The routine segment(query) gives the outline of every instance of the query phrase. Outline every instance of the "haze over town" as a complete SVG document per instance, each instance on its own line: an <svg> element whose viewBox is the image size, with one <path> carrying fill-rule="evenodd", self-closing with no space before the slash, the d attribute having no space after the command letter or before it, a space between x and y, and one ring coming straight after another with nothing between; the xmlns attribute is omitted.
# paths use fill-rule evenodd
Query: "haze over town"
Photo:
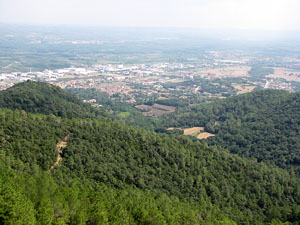
<svg viewBox="0 0 300 225"><path fill-rule="evenodd" d="M83 1L77 0L66 0L62 1L58 0L0 0L0 23L7 23L36 24L75 25L110 26L141 27L187 27L217 29L241 29L264 30L300 30L300 16L298 12L300 5L299 0L210 0L189 0L185 1L173 0L165 0L161 1L157 0L148 1L144 0L129 0L125 1L119 0L104 1L90 0Z"/></svg>

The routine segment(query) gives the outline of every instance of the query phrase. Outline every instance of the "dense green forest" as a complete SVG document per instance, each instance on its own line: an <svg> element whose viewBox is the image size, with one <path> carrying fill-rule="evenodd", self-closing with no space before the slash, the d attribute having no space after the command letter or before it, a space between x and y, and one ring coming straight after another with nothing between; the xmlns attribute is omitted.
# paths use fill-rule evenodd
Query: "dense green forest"
<svg viewBox="0 0 300 225"><path fill-rule="evenodd" d="M35 115L19 111L1 110L1 148L4 152L17 160L13 166L24 173L27 170L18 164L23 163L31 167L37 166L47 172L55 160L55 144L67 134L70 134L67 147L63 152L61 165L53 170L53 175L57 183L65 185L67 180L72 179L87 180L88 183L108 185L119 190L125 190L132 188L137 188L144 191L155 191L179 198L181 201L196 202L202 213L200 214L203 219L212 219L222 214L241 224L269 222L273 219L295 222L299 220L299 200L299 182L295 176L290 176L286 171L249 161L230 154L223 149L206 146L197 141L193 142L189 137L171 137L164 135L147 132L141 129L128 127L117 122L98 118L93 120L73 119L63 119L52 116Z"/></svg>
<svg viewBox="0 0 300 225"><path fill-rule="evenodd" d="M117 224L121 225L126 224L214 224L237 224L220 213L212 219L200 217L204 212L198 204L190 202L183 202L174 196L170 197L163 193L151 191L143 191L135 188L117 189L101 184L94 183L93 185L74 179L67 179L68 184L60 184L49 174L42 171L35 165L29 166L6 155L1 150L0 169L0 224L24 224L28 225L41 224L72 224L76 225L83 224Z"/></svg>
<svg viewBox="0 0 300 225"><path fill-rule="evenodd" d="M245 94L217 101L213 103L189 106L191 107L180 108L178 112L164 117L162 121L165 127L171 126L180 127L204 126L207 131L217 135L208 139L208 143L220 145L227 148L233 153L248 157L255 158L259 161L263 161L276 164L284 168L289 167L298 168L300 164L300 132L299 128L300 120L300 93L289 93L284 91L272 90L265 90Z"/></svg>
<svg viewBox="0 0 300 225"><path fill-rule="evenodd" d="M15 110L0 108L0 224L7 224L284 224L300 224L300 187L299 178L294 174L274 166L256 162L231 154L227 150L217 146L211 146L189 137L154 133L140 128L128 126L123 123L93 112L86 113L86 118L75 117L69 118L57 117L49 108L48 115L26 112L22 105ZM22 85L32 85L32 89L42 96L50 92L34 87L45 84L30 82ZM56 149L57 143L69 135L66 146L60 155ZM53 170L49 170L59 155L63 158Z"/></svg>
<svg viewBox="0 0 300 225"><path fill-rule="evenodd" d="M69 118L78 117L85 118L90 116L96 113L100 114L100 111L96 111L93 107L88 104L84 103L73 95L68 93L64 91L60 88L46 83L38 82L28 81L26 82L17 84L10 88L6 90L0 92L0 106L3 107L13 109L21 109L30 112L48 114L52 114L61 117L65 117Z"/></svg>
<svg viewBox="0 0 300 225"><path fill-rule="evenodd" d="M260 66L255 66L250 68L252 69L249 71L249 75L251 75L251 77L256 78L262 78L266 76L267 75L272 74L274 73L274 69L272 68L268 68Z"/></svg>

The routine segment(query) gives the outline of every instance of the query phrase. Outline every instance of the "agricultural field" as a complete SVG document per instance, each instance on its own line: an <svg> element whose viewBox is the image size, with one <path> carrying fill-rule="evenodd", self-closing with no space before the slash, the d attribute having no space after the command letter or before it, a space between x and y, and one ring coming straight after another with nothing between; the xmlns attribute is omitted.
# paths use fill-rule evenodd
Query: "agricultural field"
<svg viewBox="0 0 300 225"><path fill-rule="evenodd" d="M177 78L175 79L171 79L166 82L168 83L179 83L184 81L184 80Z"/></svg>
<svg viewBox="0 0 300 225"><path fill-rule="evenodd" d="M184 135L193 135L197 134L205 129L203 128L205 127L192 127L194 128L190 128L184 129Z"/></svg>
<svg viewBox="0 0 300 225"><path fill-rule="evenodd" d="M159 104L154 104L153 106L145 105L140 105L134 106L138 109L142 111L145 116L159 117L164 115L172 113L176 111L176 107L163 105Z"/></svg>
<svg viewBox="0 0 300 225"><path fill-rule="evenodd" d="M188 128L182 129L184 128L177 128L171 127L166 129L169 131L176 130L183 130L183 134L186 135L197 137L197 139L207 139L207 138L215 136L216 135L211 133L205 132L204 131L204 127L196 127Z"/></svg>
<svg viewBox="0 0 300 225"><path fill-rule="evenodd" d="M237 94L242 94L250 92L251 92L258 86L249 86L237 84L234 84L233 87L238 90Z"/></svg>
<svg viewBox="0 0 300 225"><path fill-rule="evenodd" d="M274 74L270 74L265 77L274 78L280 78L284 79L288 81L291 81L300 82L300 71L296 71L286 68L273 68L274 70Z"/></svg>
<svg viewBox="0 0 300 225"><path fill-rule="evenodd" d="M215 136L215 134L213 134L206 132L202 132L204 133L200 133L197 137L199 139L207 139L207 138Z"/></svg>
<svg viewBox="0 0 300 225"><path fill-rule="evenodd" d="M150 111L152 108L152 106L146 105L139 105L135 106L136 108L142 111Z"/></svg>
<svg viewBox="0 0 300 225"><path fill-rule="evenodd" d="M248 72L250 71L251 67L247 66L237 66L235 67L226 67L214 69L210 69L200 70L199 73L204 77L220 78L233 77L247 77L249 76Z"/></svg>
<svg viewBox="0 0 300 225"><path fill-rule="evenodd" d="M183 129L184 131L184 135L190 135L196 137L198 138L196 139L206 139L210 137L214 136L216 135L206 132L204 132L204 127L193 127L191 128Z"/></svg>

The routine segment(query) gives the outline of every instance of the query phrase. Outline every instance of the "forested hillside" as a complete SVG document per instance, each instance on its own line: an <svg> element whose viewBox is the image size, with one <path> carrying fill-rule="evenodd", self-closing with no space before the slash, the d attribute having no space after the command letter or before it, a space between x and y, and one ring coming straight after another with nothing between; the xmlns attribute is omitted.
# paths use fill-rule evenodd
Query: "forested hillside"
<svg viewBox="0 0 300 225"><path fill-rule="evenodd" d="M119 225L130 224L134 225L147 224L203 224L227 225L236 223L222 214L206 215L204 210L198 204L191 202L183 202L174 196L170 197L160 192L148 191L144 191L134 188L118 189L112 188L103 184L93 183L93 186L77 179L64 179L68 184L61 184L54 180L53 176L38 169L35 165L29 166L19 161L5 155L1 149L0 162L0 224L22 224L26 225L45 224L67 224L82 225L87 224L100 225L104 224Z"/></svg>
<svg viewBox="0 0 300 225"><path fill-rule="evenodd" d="M103 184L122 190L133 189L163 193L169 196L176 196L182 201L187 201L200 208L200 215L203 220L209 220L223 214L240 224L271 222L272 219L294 222L299 221L300 211L299 180L294 176L283 170L246 160L230 154L223 149L205 146L198 141L194 142L188 137L161 135L130 127L101 118L87 120L81 119L64 119L52 116L36 115L20 111L12 111L2 109L0 115L1 137L1 148L4 154L17 160L10 166L25 173L27 169L19 165L24 164L33 167L38 166L46 172L55 161L55 144L66 135L70 135L67 145L63 152L61 164L56 167L52 173L58 184L67 185L69 179L78 179L94 185Z"/></svg>
<svg viewBox="0 0 300 225"><path fill-rule="evenodd" d="M189 137L154 133L140 128L127 126L122 123L103 116L93 110L86 111L90 106L84 104L70 94L70 101L61 89L41 83L29 82L10 89L0 94L5 101L0 107L16 108L15 110L0 108L0 224L7 224L281 224L285 223L300 224L300 187L299 178L294 174L274 166L256 162L231 154L224 147L211 146ZM277 98L270 92L274 99L289 97L285 92L277 92ZM53 99L60 101L60 106L47 107L53 103ZM36 95L40 101L28 105ZM61 109L66 113L61 117L55 116ZM31 113L37 107L38 114ZM58 145L63 142L63 147L59 150ZM24 92L26 101L21 99ZM47 99L45 93L52 97ZM211 129L216 129L214 123ZM44 104L48 110L43 109Z"/></svg>
<svg viewBox="0 0 300 225"><path fill-rule="evenodd" d="M26 81L28 82L19 83L8 89L0 92L0 106L3 107L13 109L21 109L30 112L48 114L52 114L57 116L70 118L77 117L85 118L91 116L91 114L100 113L100 111L96 111L93 107L88 104L84 103L73 95L68 93L64 91L60 88L52 85L40 82Z"/></svg>
<svg viewBox="0 0 300 225"><path fill-rule="evenodd" d="M288 92L275 90L265 90L245 94L230 98L217 101L213 103L198 105L187 107L174 114L169 115L162 119L165 127L171 126L180 127L204 126L207 131L217 135L208 139L208 143L220 145L229 149L232 153L236 153L240 155L275 164L283 168L292 167L297 169L300 165L300 93L289 94Z"/></svg>

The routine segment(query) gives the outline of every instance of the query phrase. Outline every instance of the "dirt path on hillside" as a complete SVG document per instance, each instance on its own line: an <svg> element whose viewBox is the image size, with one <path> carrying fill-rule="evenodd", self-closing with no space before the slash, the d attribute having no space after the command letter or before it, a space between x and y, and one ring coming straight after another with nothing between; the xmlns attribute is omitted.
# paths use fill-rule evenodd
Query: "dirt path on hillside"
<svg viewBox="0 0 300 225"><path fill-rule="evenodd" d="M63 138L62 140L57 143L55 150L57 153L57 157L56 162L50 167L50 171L49 169L48 172L52 172L53 169L58 165L59 165L59 164L62 159L62 155L61 157L64 148L66 148L68 139L70 135L69 133L68 135Z"/></svg>

